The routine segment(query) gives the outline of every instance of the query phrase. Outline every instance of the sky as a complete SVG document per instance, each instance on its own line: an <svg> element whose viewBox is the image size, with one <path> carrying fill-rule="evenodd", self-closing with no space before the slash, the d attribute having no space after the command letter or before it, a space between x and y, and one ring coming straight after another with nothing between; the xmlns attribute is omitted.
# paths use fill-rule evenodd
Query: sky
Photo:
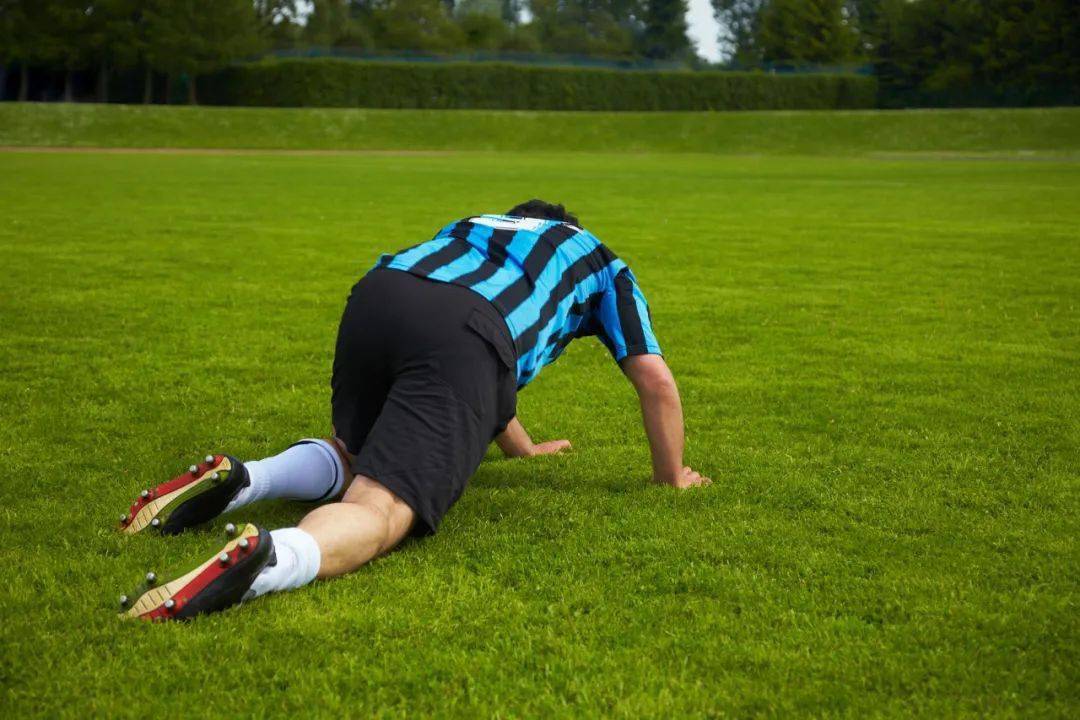
<svg viewBox="0 0 1080 720"><path fill-rule="evenodd" d="M686 17L688 25L688 35L695 46L699 55L710 62L718 62L721 58L718 40L719 26L713 14L710 0L688 0L688 11Z"/></svg>

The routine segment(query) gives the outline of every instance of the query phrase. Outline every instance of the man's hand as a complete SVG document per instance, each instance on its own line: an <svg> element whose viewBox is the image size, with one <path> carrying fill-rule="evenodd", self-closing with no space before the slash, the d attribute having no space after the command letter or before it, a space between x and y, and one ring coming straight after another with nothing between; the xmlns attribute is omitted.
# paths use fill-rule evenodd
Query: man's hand
<svg viewBox="0 0 1080 720"><path fill-rule="evenodd" d="M563 451L573 449L570 440L562 439L543 442L532 446L531 452L527 453L529 456L557 454Z"/></svg>
<svg viewBox="0 0 1080 720"><path fill-rule="evenodd" d="M713 482L711 479L701 475L688 466L684 466L674 477L666 478L658 478L654 476L653 481L660 484L666 484L681 489L709 485Z"/></svg>

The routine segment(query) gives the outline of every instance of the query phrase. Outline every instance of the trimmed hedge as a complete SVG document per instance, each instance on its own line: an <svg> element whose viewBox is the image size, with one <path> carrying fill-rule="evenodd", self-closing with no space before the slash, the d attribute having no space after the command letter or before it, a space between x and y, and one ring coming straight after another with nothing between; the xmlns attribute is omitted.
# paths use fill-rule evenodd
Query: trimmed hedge
<svg viewBox="0 0 1080 720"><path fill-rule="evenodd" d="M595 110L749 110L874 108L878 86L874 78L854 75L777 75L761 73L701 71L636 71L536 66L494 63L434 63L366 62L324 58L270 60L235 66L201 82L201 100L214 104L252 106L466 109Z"/></svg>

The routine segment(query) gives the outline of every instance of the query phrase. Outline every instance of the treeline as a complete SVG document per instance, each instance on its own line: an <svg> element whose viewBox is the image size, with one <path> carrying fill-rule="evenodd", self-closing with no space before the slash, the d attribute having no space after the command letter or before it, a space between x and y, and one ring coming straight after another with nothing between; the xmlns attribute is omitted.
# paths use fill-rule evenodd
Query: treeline
<svg viewBox="0 0 1080 720"><path fill-rule="evenodd" d="M811 64L869 63L879 81L880 103L886 106L935 105L1019 105L1080 103L1080 0L712 0L733 65L740 67L795 67Z"/></svg>
<svg viewBox="0 0 1080 720"><path fill-rule="evenodd" d="M695 60L686 25L687 0L314 0L313 11L303 28L294 31L288 40L299 46L337 47L376 52L413 51L436 53L493 52L587 56L615 59L644 58L690 63Z"/></svg>
<svg viewBox="0 0 1080 720"><path fill-rule="evenodd" d="M694 52L687 35L685 0L279 0L0 0L0 97L18 99L80 98L171 101L180 93L190 102L198 101L200 80L240 61L255 60L271 52L323 54L342 50L369 55L418 53L455 56L496 55L504 59L554 55L599 58L627 63L646 61L672 68L709 68ZM879 81L879 104L886 106L1075 104L1080 102L1080 0L712 0L726 57L719 69L787 71L858 66L872 68ZM120 84L120 92L110 92L110 83Z"/></svg>
<svg viewBox="0 0 1080 720"><path fill-rule="evenodd" d="M239 59L252 59L268 51L301 48L347 48L352 51L450 53L494 51L507 53L568 54L615 59L646 58L689 64L696 59L686 33L686 0L529 0L526 17L522 0L314 0L313 4L299 0L0 0L0 69L15 68L18 73L16 98L26 100L30 93L29 71L35 68L63 74L63 100L74 98L76 77L92 73L97 77L96 100L104 102L109 98L109 79L119 73L142 72L145 102L155 97L154 77L165 78L164 99L172 97L172 81L183 77L190 103L197 100L197 78L216 72Z"/></svg>

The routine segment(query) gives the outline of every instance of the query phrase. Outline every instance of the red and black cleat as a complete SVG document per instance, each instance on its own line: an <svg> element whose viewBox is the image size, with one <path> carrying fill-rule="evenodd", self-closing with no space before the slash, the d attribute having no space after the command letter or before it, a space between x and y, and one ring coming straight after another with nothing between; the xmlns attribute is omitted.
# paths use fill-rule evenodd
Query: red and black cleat
<svg viewBox="0 0 1080 720"><path fill-rule="evenodd" d="M241 462L229 455L207 455L203 462L193 465L184 473L151 489L144 490L119 521L119 527L124 533L135 534L148 526L167 534L177 534L188 528L204 523L220 515L241 490L249 484L247 471Z"/></svg>
<svg viewBox="0 0 1080 720"><path fill-rule="evenodd" d="M144 585L130 597L120 596L120 615L150 621L167 620L187 620L199 615L220 611L243 602L256 577L264 568L277 563L270 532L248 523L237 535L236 527L229 523L225 531L234 537L220 552L193 570L167 583L159 584L155 573L148 573Z"/></svg>

